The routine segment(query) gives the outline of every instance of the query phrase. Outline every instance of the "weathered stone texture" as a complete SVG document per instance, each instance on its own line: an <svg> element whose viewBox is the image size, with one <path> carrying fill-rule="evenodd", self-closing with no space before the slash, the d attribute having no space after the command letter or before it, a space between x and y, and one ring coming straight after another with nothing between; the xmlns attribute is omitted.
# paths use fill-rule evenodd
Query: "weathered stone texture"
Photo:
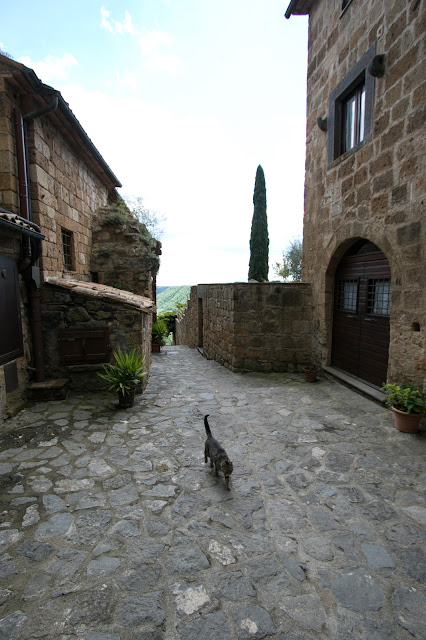
<svg viewBox="0 0 426 640"><path fill-rule="evenodd" d="M155 279L159 266L159 256L161 252L161 243L154 239L144 225L136 220L121 215L112 207L97 210L96 223L93 228L91 262L90 270L98 274L99 281L109 286L123 288L132 292L155 299ZM107 223L115 212L116 220L115 224Z"/></svg>
<svg viewBox="0 0 426 640"><path fill-rule="evenodd" d="M202 346L206 357L212 359L235 371L298 371L313 358L312 331L312 307L310 286L305 284L263 283L240 283L236 284L201 285L192 288L187 311L183 319L177 322L177 344L186 344L191 347Z"/></svg>
<svg viewBox="0 0 426 640"><path fill-rule="evenodd" d="M43 314L42 315L46 376L53 378L70 378L72 388L102 387L103 383L96 374L96 370L101 370L101 365L93 365L70 367L65 367L61 360L59 334L60 329L76 328L80 329L109 327L110 333L110 344L111 352L119 348L126 350L137 349L145 358L145 363L148 369L151 361L151 327L152 317L151 312L144 312L131 306L95 298L63 289L58 286L46 284L41 289ZM146 375L142 380L144 388L148 380Z"/></svg>
<svg viewBox="0 0 426 640"><path fill-rule="evenodd" d="M350 244L361 237L373 242L384 252L390 263L392 276L392 305L388 379L397 381L409 379L426 388L426 351L425 336L426 298L421 286L426 270L426 226L424 220L425 184L424 178L425 148L424 104L426 68L424 64L425 53L424 24L426 10L423 3L358 1L350 3L342 15L337 4L320 0L311 6L309 22L308 94L307 101L307 143L305 193L303 280L312 283L314 323L324 362L330 363L332 333L331 318L334 273L340 259ZM344 154L328 165L327 136L316 124L317 117L327 117L329 95L375 42L377 54L386 54L385 76L375 78L372 136L360 149ZM412 332L413 323L420 324L420 331Z"/></svg>

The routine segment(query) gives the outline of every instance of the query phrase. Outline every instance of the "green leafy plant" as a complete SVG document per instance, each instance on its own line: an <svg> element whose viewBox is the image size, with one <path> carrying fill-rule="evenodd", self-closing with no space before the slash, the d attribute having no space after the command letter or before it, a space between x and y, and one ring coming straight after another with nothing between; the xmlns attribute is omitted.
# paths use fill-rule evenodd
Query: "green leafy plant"
<svg viewBox="0 0 426 640"><path fill-rule="evenodd" d="M129 220L129 216L124 213L125 212L119 211L109 211L105 216L103 220L103 226L117 226L121 225L125 223Z"/></svg>
<svg viewBox="0 0 426 640"><path fill-rule="evenodd" d="M118 392L125 393L129 391L140 382L143 377L147 374L144 364L144 357L138 353L135 349L129 352L123 352L120 348L112 354L116 362L103 366L104 372L98 372L99 377L106 381L109 389Z"/></svg>
<svg viewBox="0 0 426 640"><path fill-rule="evenodd" d="M405 413L412 414L422 414L426 412L426 402L418 388L411 384L404 384L400 385L383 383L382 386L386 395L386 403L387 405Z"/></svg>
<svg viewBox="0 0 426 640"><path fill-rule="evenodd" d="M158 344L163 345L168 334L169 333L168 328L165 322L161 320L158 320L152 324L152 344Z"/></svg>

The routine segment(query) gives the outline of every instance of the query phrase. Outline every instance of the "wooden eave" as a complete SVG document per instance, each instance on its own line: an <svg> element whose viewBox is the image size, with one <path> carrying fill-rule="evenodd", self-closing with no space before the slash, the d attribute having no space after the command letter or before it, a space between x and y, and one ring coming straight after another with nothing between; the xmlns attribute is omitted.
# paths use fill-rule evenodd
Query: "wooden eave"
<svg viewBox="0 0 426 640"><path fill-rule="evenodd" d="M0 61L0 76L6 79L8 83L17 94L21 96L29 95L33 97L37 109L48 106L54 97L58 97L58 107L44 116L49 118L54 125L70 143L76 152L99 178L110 190L122 186L99 152L96 148L62 96L60 92L47 85L43 84L32 70L9 59L6 65Z"/></svg>
<svg viewBox="0 0 426 640"><path fill-rule="evenodd" d="M291 15L308 15L316 1L317 0L291 0L290 4L289 4L285 13L285 18L289 19Z"/></svg>

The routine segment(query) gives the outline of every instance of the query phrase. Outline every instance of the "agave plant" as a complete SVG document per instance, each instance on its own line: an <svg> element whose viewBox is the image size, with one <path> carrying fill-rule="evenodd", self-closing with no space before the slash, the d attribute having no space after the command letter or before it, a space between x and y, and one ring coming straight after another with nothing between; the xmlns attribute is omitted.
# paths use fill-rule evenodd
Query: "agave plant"
<svg viewBox="0 0 426 640"><path fill-rule="evenodd" d="M125 394L134 388L147 373L144 364L144 357L138 353L135 349L129 352L123 352L120 348L112 354L116 362L103 366L104 371L97 374L109 384L108 389Z"/></svg>

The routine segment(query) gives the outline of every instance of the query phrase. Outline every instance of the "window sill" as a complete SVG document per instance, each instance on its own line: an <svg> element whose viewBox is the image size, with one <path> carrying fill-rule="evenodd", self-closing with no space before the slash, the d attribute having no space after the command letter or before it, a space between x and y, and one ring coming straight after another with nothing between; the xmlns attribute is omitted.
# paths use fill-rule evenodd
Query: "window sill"
<svg viewBox="0 0 426 640"><path fill-rule="evenodd" d="M343 162L350 157L365 145L365 143L369 141L368 140L364 140L350 150L339 156L335 159L328 165L328 169L331 169L337 166L341 163Z"/></svg>

